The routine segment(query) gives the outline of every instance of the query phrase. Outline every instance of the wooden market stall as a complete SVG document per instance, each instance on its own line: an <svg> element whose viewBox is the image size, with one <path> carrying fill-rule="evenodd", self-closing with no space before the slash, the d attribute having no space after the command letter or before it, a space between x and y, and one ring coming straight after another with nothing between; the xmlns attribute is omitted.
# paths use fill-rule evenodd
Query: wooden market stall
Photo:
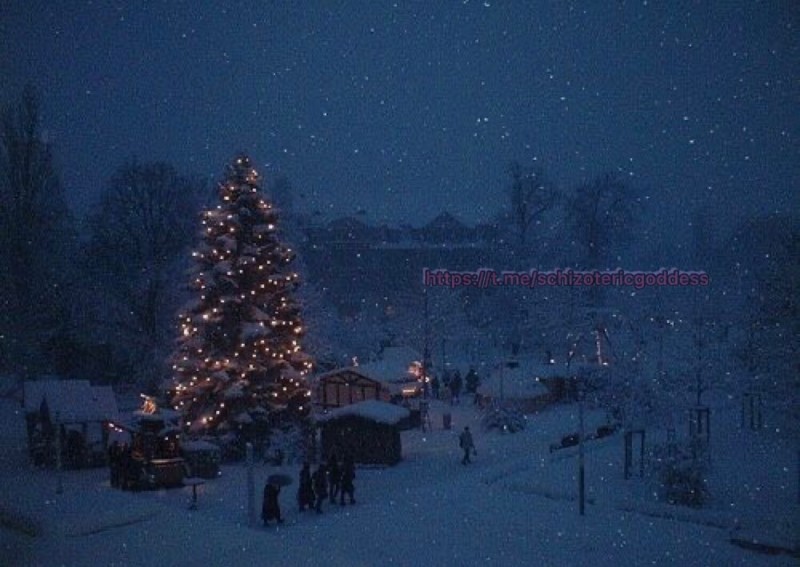
<svg viewBox="0 0 800 567"><path fill-rule="evenodd" d="M132 417L124 420L118 420L109 424L113 432L127 434L129 442L114 442L109 450L112 484L117 484L120 488L133 490L181 486L186 472L185 462L180 452L180 429L178 425L179 413L170 410L160 409L151 413L140 410L133 413Z"/></svg>
<svg viewBox="0 0 800 567"><path fill-rule="evenodd" d="M371 377L362 371L360 367L355 366L333 370L317 376L314 380L313 388L315 404L323 410L342 407L367 400L389 401L390 392L382 382Z"/></svg>
<svg viewBox="0 0 800 567"><path fill-rule="evenodd" d="M402 448L399 424L409 416L409 410L400 406L376 400L368 400L333 410L316 418L317 423L321 431L321 446L323 456L334 454L340 457L350 455L357 464L394 465L402 459Z"/></svg>
<svg viewBox="0 0 800 567"><path fill-rule="evenodd" d="M110 386L94 386L87 380L64 380L52 379L25 381L23 389L23 401L27 430L29 454L32 462L38 466L55 467L59 461L64 468L80 468L106 465L107 423L118 418L118 410L115 396Z"/></svg>

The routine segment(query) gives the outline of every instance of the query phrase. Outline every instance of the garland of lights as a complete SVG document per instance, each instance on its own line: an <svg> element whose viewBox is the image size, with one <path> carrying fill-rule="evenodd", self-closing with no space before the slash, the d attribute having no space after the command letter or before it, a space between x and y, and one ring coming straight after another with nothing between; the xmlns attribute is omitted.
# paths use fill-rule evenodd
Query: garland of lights
<svg viewBox="0 0 800 567"><path fill-rule="evenodd" d="M258 174L246 156L239 156L229 165L227 178L218 186L222 204L203 213L200 249L192 253L196 265L189 286L198 296L180 316L180 334L173 364L176 378L172 405L183 413L186 426L193 432L225 430L275 411L285 411L302 416L310 411L310 395L305 378L312 368L312 360L302 351L301 340L305 330L292 295L299 283L299 275L290 269L295 253L279 241L275 208L261 196Z"/></svg>

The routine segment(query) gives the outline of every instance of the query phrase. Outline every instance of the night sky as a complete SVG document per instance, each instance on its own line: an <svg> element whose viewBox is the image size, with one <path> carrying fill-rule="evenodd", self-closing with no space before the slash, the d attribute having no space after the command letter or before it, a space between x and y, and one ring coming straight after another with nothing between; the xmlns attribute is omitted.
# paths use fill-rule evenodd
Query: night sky
<svg viewBox="0 0 800 567"><path fill-rule="evenodd" d="M723 212L727 222L755 213L797 210L800 177L798 89L800 6L795 2L568 1L304 2L96 2L12 0L0 6L0 100L11 101L28 81L38 87L44 106L44 127L54 146L65 186L79 213L92 203L115 168L127 158L172 161L181 171L218 178L235 151L247 150L268 177L284 172L298 190L298 205L332 216L364 208L372 220L419 225L447 208L469 222L490 218L504 200L508 162L539 163L562 190L605 170L621 170L648 199L650 217L657 223L689 222L687 211L700 206Z"/></svg>

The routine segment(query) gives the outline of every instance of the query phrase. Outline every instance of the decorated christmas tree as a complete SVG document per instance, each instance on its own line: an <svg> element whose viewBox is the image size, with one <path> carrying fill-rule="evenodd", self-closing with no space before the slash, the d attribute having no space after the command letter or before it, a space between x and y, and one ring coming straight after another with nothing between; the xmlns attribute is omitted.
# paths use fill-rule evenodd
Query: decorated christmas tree
<svg viewBox="0 0 800 567"><path fill-rule="evenodd" d="M280 411L282 416L303 417L310 411L310 395L305 378L313 364L300 345L304 332L298 304L292 298L299 281L298 275L292 271L293 251L281 242L276 209L262 194L257 173L246 156L237 156L228 167L226 179L219 185L220 205L203 213L200 248L193 253L195 260L189 287L196 295L180 316L180 334L173 362L175 378L172 406L183 413L186 427L195 434L215 434L232 433L257 421L263 422Z"/></svg>

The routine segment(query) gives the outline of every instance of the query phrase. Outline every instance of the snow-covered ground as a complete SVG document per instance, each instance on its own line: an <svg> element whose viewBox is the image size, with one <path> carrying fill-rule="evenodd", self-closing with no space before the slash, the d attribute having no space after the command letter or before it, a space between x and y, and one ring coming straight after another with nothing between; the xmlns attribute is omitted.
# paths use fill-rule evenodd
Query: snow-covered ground
<svg viewBox="0 0 800 567"><path fill-rule="evenodd" d="M622 438L618 435L587 445L587 492L590 503L583 518L578 515L575 449L549 452L549 445L577 427L575 407L558 407L530 417L526 431L511 435L481 432L478 414L469 404L453 408L454 429L443 431L441 413L450 407L434 402L431 432L412 431L403 433L404 460L394 468L357 469L355 506L326 506L323 515L297 512L293 484L280 495L286 523L280 527L247 526L245 466L224 466L222 476L201 486L198 510L189 510L190 488L130 494L110 488L106 469L64 472L62 494L57 494L57 474L31 468L26 462L23 419L15 402L4 400L0 403L0 522L1 565L322 565L327 566L418 565L795 565L797 560L785 555L766 555L730 543L736 537L796 546L800 515L797 490L797 448L765 430L757 433L738 431L736 407L715 408L712 490L715 499L707 509L693 510L656 503L643 480L622 480ZM478 454L473 465L461 466L457 435L466 424L475 432ZM256 467L257 500L267 475L281 470L296 477L297 466L278 468L259 463ZM602 416L589 414L590 425L600 424ZM648 437L657 442L661 433L653 430Z"/></svg>

